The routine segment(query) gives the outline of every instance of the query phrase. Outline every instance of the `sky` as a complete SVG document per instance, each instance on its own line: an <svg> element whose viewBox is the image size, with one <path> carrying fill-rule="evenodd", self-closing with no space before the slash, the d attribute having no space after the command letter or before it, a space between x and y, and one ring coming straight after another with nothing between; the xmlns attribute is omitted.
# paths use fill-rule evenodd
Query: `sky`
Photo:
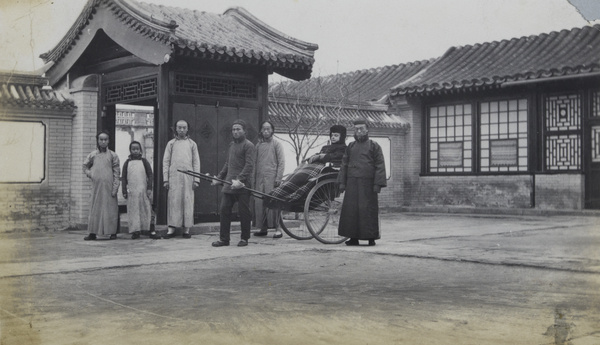
<svg viewBox="0 0 600 345"><path fill-rule="evenodd" d="M450 47L469 45L585 26L590 23L583 17L598 19L596 0L495 0L144 0L148 2L222 14L229 7L243 7L259 19L281 32L298 39L320 45L315 54L316 61L313 67L313 76L321 76L423 60L439 57ZM76 19L85 4L86 0L1 0L0 5L0 43L4 50L0 58L0 69L9 70L31 71L43 67L43 62L38 55L52 49L64 35ZM584 11L580 13L571 1Z"/></svg>

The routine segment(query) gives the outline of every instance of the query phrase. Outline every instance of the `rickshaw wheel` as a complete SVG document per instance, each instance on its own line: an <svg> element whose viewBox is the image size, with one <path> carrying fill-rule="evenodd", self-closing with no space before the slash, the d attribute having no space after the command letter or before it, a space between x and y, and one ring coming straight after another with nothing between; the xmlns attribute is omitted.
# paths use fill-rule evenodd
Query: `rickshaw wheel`
<svg viewBox="0 0 600 345"><path fill-rule="evenodd" d="M319 241L325 244L338 244L344 242L347 238L338 235L338 229L344 193L339 193L338 186L336 179L328 179L319 182L311 189L305 202L304 213L306 224L311 234Z"/></svg>
<svg viewBox="0 0 600 345"><path fill-rule="evenodd" d="M279 216L279 222L282 229L287 235L295 239L300 240L308 240L313 238L313 236L308 229L302 212L297 212L286 210L281 210Z"/></svg>

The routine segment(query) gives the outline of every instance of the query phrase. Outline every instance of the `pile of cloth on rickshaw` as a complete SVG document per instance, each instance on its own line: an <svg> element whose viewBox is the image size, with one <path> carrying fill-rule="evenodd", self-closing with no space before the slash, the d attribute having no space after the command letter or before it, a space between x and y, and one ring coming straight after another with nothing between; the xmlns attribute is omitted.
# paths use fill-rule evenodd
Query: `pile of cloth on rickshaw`
<svg viewBox="0 0 600 345"><path fill-rule="evenodd" d="M310 180L320 175L328 163L335 167L339 167L347 146L345 142L346 138L346 128L341 125L335 125L330 128L330 144L323 146L319 153L314 155L309 158L301 165L277 187L269 194L278 199L269 198L265 202L266 208L290 210L303 204L304 199L309 192L316 184L316 180Z"/></svg>

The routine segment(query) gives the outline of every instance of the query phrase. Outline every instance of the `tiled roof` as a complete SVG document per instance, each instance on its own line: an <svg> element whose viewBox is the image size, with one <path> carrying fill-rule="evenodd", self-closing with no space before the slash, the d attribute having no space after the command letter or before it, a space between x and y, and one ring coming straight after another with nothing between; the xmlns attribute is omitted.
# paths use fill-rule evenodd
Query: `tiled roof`
<svg viewBox="0 0 600 345"><path fill-rule="evenodd" d="M431 63L419 73L408 79L401 82L392 88L391 95L416 94L432 94L462 90L470 90L499 87L505 82L540 81L548 78L570 76L582 76L600 71L600 25L596 25L539 35L451 48L441 57Z"/></svg>
<svg viewBox="0 0 600 345"><path fill-rule="evenodd" d="M318 91L322 100L336 101L343 100L347 102L368 102L380 100L388 94L391 87L395 85L401 80L406 80L426 67L431 61L424 60L410 63L387 66L356 71L340 74L312 78L308 80L297 82L285 81L287 82L275 83L270 85L270 94L285 95L300 97L308 96Z"/></svg>
<svg viewBox="0 0 600 345"><path fill-rule="evenodd" d="M304 42L286 35L270 27L242 8L230 8L221 15L174 7L150 4L131 0L89 0L81 14L69 31L57 46L47 53L40 55L45 62L60 60L76 42L77 38L93 18L98 6L107 6L121 21L139 34L171 46L172 51L176 54L187 55L198 58L237 63L257 64L269 66L276 72L298 80L310 77L314 60L314 51L319 47L315 44Z"/></svg>
<svg viewBox="0 0 600 345"><path fill-rule="evenodd" d="M30 108L43 109L66 110L72 111L75 107L74 102L63 97L59 92L42 90L42 88L45 83L45 79L33 75L23 74L14 74L1 72L0 75L0 108Z"/></svg>
<svg viewBox="0 0 600 345"><path fill-rule="evenodd" d="M285 102L275 101L271 99L268 106L268 115L270 120L273 121L276 128L287 128L299 125L306 128L317 121L321 120L324 126L330 126L336 124L341 124L350 127L354 119L361 118L366 119L370 127L377 128L389 128L407 130L410 126L408 122L400 117L392 114L387 114L387 106L362 106L364 107L353 106L337 107L333 105L315 105L298 102Z"/></svg>

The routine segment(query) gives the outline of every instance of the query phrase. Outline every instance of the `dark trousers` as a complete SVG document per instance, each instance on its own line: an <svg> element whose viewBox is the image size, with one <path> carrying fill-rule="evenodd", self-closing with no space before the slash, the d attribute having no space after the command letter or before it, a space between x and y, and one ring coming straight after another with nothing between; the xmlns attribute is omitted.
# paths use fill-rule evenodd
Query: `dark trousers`
<svg viewBox="0 0 600 345"><path fill-rule="evenodd" d="M240 218L241 230L241 239L248 240L250 236L251 221L250 198L250 193L245 193L235 194L223 193L220 209L220 240L224 242L230 242L230 234L232 210L235 203L238 202L238 209Z"/></svg>

